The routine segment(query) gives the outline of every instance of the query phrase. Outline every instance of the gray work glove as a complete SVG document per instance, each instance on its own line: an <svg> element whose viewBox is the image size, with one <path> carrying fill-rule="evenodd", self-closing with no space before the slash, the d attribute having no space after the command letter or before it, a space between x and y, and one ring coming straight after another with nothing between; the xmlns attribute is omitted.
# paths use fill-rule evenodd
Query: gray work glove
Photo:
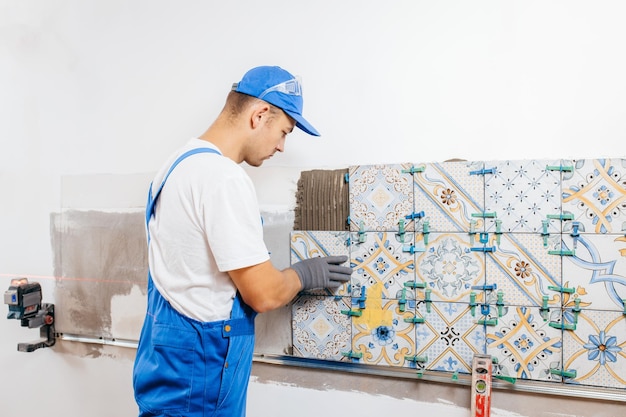
<svg viewBox="0 0 626 417"><path fill-rule="evenodd" d="M291 268L295 270L299 277L303 287L302 290L316 289L321 288L330 288L334 289L349 281L353 270L352 268L339 265L347 261L348 256L329 256L327 257L317 257L303 260L292 265Z"/></svg>

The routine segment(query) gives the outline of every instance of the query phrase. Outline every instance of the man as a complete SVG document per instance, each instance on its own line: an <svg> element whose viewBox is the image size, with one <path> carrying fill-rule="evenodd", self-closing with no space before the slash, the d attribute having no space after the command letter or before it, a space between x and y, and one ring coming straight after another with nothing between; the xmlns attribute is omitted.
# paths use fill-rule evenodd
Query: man
<svg viewBox="0 0 626 417"><path fill-rule="evenodd" d="M151 184L146 212L149 264L147 312L140 338L133 374L134 392L141 416L243 416L254 347L254 318L257 312L265 312L286 305L301 289L335 288L349 280L352 269L341 265L347 257L327 257L304 260L282 271L272 265L263 239L260 213L252 182L239 164L243 161L255 167L284 149L286 136L296 127L315 137L320 135L302 116L303 99L299 80L280 67L256 67L247 72L239 83L234 85L219 116L203 135L191 140L168 160Z"/></svg>

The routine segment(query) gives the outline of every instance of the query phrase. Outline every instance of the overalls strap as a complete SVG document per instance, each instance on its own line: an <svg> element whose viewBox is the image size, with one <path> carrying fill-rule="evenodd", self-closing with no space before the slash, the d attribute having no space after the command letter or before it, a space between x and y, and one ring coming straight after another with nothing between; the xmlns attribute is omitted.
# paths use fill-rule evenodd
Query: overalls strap
<svg viewBox="0 0 626 417"><path fill-rule="evenodd" d="M157 191L154 195L154 197L152 193L153 185L151 182L148 194L148 201L146 205L146 228L151 218L154 214L154 212L158 198L169 176L179 163L188 157L200 153L212 153L216 154L221 155L221 153L215 149L211 148L196 148L186 152L179 156L176 160L171 166L165 176Z"/></svg>

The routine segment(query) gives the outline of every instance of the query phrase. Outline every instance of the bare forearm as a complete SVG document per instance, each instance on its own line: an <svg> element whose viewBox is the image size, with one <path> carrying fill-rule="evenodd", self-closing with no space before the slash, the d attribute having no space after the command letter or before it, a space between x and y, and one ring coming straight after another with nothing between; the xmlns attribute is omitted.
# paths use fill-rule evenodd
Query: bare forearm
<svg viewBox="0 0 626 417"><path fill-rule="evenodd" d="M270 311L285 305L295 297L302 287L300 280L296 272L291 267L281 271L275 268L270 261L254 266L228 272L233 280L244 300L251 308L260 313Z"/></svg>
<svg viewBox="0 0 626 417"><path fill-rule="evenodd" d="M329 288L333 290L349 282L354 269L343 265L349 258L345 256L330 256L305 259L294 264L289 268L281 271L275 268L269 261L254 266L228 272L230 275L246 303L257 312L266 312L283 306L293 299L298 292L303 289Z"/></svg>

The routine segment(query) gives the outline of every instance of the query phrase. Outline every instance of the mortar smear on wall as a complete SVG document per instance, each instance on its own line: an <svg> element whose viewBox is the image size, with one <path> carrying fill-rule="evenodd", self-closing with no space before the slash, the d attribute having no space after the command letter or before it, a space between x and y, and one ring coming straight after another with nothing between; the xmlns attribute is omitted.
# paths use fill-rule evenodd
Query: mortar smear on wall
<svg viewBox="0 0 626 417"><path fill-rule="evenodd" d="M96 211L84 211L68 210L51 215L51 235L54 258L54 274L57 279L55 291L55 301L61 307L57 309L56 326L58 332L86 336L111 338L136 339L138 326L121 326L113 321L112 308L120 303L119 297L128 297L139 290L145 299L147 272L147 259L145 233L145 218L142 212L128 213L115 213ZM124 304L127 315L137 317L145 315L145 302L129 302ZM114 324L116 328L115 335L112 328Z"/></svg>

